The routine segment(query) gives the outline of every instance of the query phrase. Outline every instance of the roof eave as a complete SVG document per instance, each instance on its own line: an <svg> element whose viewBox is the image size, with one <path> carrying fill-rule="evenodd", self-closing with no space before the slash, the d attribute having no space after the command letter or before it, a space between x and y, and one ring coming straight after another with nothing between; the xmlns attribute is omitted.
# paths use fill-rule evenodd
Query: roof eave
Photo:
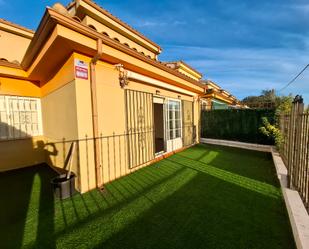
<svg viewBox="0 0 309 249"><path fill-rule="evenodd" d="M72 18L61 14L51 8L47 8L38 28L28 48L21 64L22 68L26 70L30 67L33 62L43 46L45 41L48 39L55 26L58 24L62 25L68 28L88 37L96 40L100 38L103 43L115 48L127 54L143 61L165 71L186 81L187 82L192 84L202 89L199 91L203 93L204 85L193 79L178 72L155 60L151 59L124 45L111 39L81 23L78 22Z"/></svg>

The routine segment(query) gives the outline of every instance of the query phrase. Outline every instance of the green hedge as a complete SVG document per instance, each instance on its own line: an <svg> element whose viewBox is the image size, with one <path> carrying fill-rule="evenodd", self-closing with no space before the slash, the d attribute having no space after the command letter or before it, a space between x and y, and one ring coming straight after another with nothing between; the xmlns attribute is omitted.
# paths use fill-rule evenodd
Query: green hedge
<svg viewBox="0 0 309 249"><path fill-rule="evenodd" d="M262 121L262 117L267 117L271 124L273 124L275 120L275 110L263 109L231 109L227 110L220 110L202 111L201 116L201 135L205 138L222 139L238 141L251 143L268 144L274 144L274 140L264 135L259 131L259 127L263 126Z"/></svg>

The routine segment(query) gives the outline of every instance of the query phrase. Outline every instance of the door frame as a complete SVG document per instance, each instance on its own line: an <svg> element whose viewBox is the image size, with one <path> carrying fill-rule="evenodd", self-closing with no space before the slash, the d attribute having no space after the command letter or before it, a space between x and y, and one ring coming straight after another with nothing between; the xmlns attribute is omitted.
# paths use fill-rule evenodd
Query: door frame
<svg viewBox="0 0 309 249"><path fill-rule="evenodd" d="M163 151L157 152L155 152L155 158L156 157L157 157L166 153L166 119L165 115L166 111L166 98L163 96L153 95L153 105L156 104L162 104L163 110L163 131L164 147ZM154 151L155 151L155 133L154 131ZM154 124L154 129L155 131L155 122ZM154 122L154 117L153 120Z"/></svg>
<svg viewBox="0 0 309 249"><path fill-rule="evenodd" d="M181 99L178 99L167 97L165 103L166 108L165 112L166 128L165 130L166 152L171 152L178 149L183 147L183 140L182 142L183 134L183 130L182 132L183 127L183 123L182 111L183 113L182 107L182 103ZM180 127L180 137L172 139L168 139L169 135L168 133L169 131L167 130L168 126L167 123L169 122L168 115L168 102L170 101L175 101L180 103Z"/></svg>

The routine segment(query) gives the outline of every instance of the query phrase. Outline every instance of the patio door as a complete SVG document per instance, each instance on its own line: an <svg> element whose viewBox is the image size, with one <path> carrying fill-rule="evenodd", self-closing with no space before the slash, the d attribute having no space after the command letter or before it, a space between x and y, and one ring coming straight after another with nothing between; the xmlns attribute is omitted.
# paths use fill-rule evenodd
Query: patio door
<svg viewBox="0 0 309 249"><path fill-rule="evenodd" d="M150 93L133 90L125 89L126 107L126 123L127 129L128 159L129 169L146 163L153 159L154 159L154 130L153 123L154 125L153 116L153 95Z"/></svg>
<svg viewBox="0 0 309 249"><path fill-rule="evenodd" d="M183 146L182 137L182 114L181 116L182 111L181 102L180 100L172 99L168 99L167 102L167 110L166 117L167 123L166 128L167 126L167 131L166 138L167 136L166 146L167 152L170 152L178 149L182 147Z"/></svg>

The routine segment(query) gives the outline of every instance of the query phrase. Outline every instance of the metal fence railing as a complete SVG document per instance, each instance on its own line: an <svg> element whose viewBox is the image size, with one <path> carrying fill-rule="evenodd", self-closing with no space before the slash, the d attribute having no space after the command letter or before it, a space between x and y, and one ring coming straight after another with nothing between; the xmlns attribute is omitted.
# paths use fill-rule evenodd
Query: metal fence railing
<svg viewBox="0 0 309 249"><path fill-rule="evenodd" d="M309 213L309 114L304 112L304 105L301 97L297 96L293 103L291 114L287 115L281 115L279 121L280 125L280 129L283 135L284 141L280 149L280 153L286 166L287 166L289 183L290 187L296 189L299 193Z"/></svg>
<svg viewBox="0 0 309 249"><path fill-rule="evenodd" d="M76 152L74 156L74 163L73 170L77 176L78 180L77 185L81 184L81 177L83 177L83 181L88 181L89 188L91 188L93 182L99 180L99 185L105 184L133 172L143 166L147 165L155 159L155 142L154 138L155 132L153 129L137 132L125 132L121 134L115 134L103 136L102 134L96 138L85 136L85 138L73 140L51 141L46 141L43 147L44 147L47 163L53 166L60 167L66 164L66 160L67 156L70 152L73 143L75 142L76 146ZM194 144L196 140L196 130L195 126L187 126L183 129L187 129L182 138L183 142L183 146L188 146ZM94 144L98 144L99 163L100 161L99 170L94 169ZM177 148L176 144L171 147L172 148ZM99 173L99 176L94 175Z"/></svg>

